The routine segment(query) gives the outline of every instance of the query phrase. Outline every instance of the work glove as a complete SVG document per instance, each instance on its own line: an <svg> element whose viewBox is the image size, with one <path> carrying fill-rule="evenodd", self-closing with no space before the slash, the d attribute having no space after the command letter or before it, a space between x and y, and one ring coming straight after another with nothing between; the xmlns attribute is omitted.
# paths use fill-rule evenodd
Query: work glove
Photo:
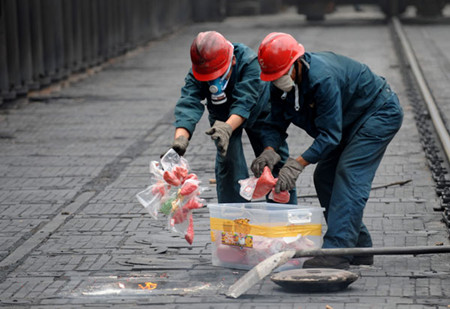
<svg viewBox="0 0 450 309"><path fill-rule="evenodd" d="M175 139L173 143L171 148L175 150L178 154L178 155L183 156L185 153L189 143L189 141L185 136L181 135Z"/></svg>
<svg viewBox="0 0 450 309"><path fill-rule="evenodd" d="M210 135L212 140L218 141L216 145L219 152L222 157L226 157L227 149L229 144L229 140L232 134L232 127L228 124L224 122L217 120L216 120L211 128L205 132L205 134Z"/></svg>
<svg viewBox="0 0 450 309"><path fill-rule="evenodd" d="M255 176L255 177L259 178L261 175L263 171L265 166L268 166L272 172L274 167L281 159L281 158L273 149L267 148L269 149L266 149L252 162L251 169Z"/></svg>
<svg viewBox="0 0 450 309"><path fill-rule="evenodd" d="M275 186L275 193L279 193L282 191L287 191L291 190L295 187L297 178L303 170L305 168L299 162L292 158L288 158L286 162L281 169L278 176L278 180Z"/></svg>

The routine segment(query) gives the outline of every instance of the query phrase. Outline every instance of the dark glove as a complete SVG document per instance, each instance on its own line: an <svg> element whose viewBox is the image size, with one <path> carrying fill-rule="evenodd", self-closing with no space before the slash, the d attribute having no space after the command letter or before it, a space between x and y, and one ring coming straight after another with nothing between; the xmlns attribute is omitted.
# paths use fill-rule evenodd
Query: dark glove
<svg viewBox="0 0 450 309"><path fill-rule="evenodd" d="M189 143L189 141L185 136L181 135L175 139L173 143L171 148L175 150L178 154L178 155L183 156L185 153Z"/></svg>
<svg viewBox="0 0 450 309"><path fill-rule="evenodd" d="M273 150L269 148L267 149L266 149L252 162L251 169L255 176L255 177L259 178L261 175L263 171L265 166L268 166L272 172L274 166L281 160L281 157Z"/></svg>
<svg viewBox="0 0 450 309"><path fill-rule="evenodd" d="M278 180L275 186L275 193L279 193L282 191L287 191L291 190L295 187L297 178L303 170L305 168L299 162L292 158L288 158L286 162L281 169L278 176Z"/></svg>
<svg viewBox="0 0 450 309"><path fill-rule="evenodd" d="M211 128L205 132L205 134L210 135L212 140L216 140L217 142L217 148L221 156L225 157L226 155L230 137L232 133L232 127L228 124L224 122L217 120L216 120Z"/></svg>

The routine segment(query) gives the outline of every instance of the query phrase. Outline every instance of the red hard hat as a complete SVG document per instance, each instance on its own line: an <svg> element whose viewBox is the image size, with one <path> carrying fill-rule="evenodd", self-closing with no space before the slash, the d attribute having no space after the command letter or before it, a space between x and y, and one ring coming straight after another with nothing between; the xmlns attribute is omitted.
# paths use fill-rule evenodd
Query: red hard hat
<svg viewBox="0 0 450 309"><path fill-rule="evenodd" d="M227 70L233 57L233 45L219 33L215 31L200 32L192 43L190 51L192 66L192 70L195 78L200 81L208 81L213 80L223 75Z"/></svg>
<svg viewBox="0 0 450 309"><path fill-rule="evenodd" d="M273 32L266 36L259 47L258 54L258 59L261 69L261 74L260 76L263 81L272 81L277 79L286 74L294 62L300 57L304 55L305 51L304 47L300 44L289 34L277 32Z"/></svg>

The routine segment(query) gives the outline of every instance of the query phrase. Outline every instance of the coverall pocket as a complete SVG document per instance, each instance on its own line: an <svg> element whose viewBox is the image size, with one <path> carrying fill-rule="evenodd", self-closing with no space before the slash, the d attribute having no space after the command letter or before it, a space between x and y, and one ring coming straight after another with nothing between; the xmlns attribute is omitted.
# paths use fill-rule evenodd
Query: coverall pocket
<svg viewBox="0 0 450 309"><path fill-rule="evenodd" d="M360 129L358 133L369 138L382 140L386 139L390 139L397 133L401 126L403 119L403 111L398 101L397 95L393 94L385 104L366 121Z"/></svg>

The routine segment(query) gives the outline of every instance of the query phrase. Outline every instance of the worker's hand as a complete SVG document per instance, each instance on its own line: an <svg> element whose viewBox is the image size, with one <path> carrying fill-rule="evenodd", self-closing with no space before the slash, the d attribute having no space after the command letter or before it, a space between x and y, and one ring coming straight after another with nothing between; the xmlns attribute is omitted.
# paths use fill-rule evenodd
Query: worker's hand
<svg viewBox="0 0 450 309"><path fill-rule="evenodd" d="M281 169L278 176L278 180L275 186L275 193L279 193L282 191L288 191L294 189L296 184L296 180L303 170L304 166L300 164L296 159L288 158L286 162Z"/></svg>
<svg viewBox="0 0 450 309"><path fill-rule="evenodd" d="M178 155L183 156L185 153L189 143L189 139L182 135L179 135L174 141L171 148L175 150L178 154Z"/></svg>
<svg viewBox="0 0 450 309"><path fill-rule="evenodd" d="M220 121L216 120L211 128L205 132L205 134L210 135L212 140L216 140L217 142L217 148L221 156L225 157L226 155L229 143L229 140L232 134L233 130L231 126L225 122Z"/></svg>
<svg viewBox="0 0 450 309"><path fill-rule="evenodd" d="M269 148L267 148L252 162L251 169L255 176L259 178L261 175L263 171L265 166L268 166L272 172L274 166L281 160L281 158L273 149Z"/></svg>

